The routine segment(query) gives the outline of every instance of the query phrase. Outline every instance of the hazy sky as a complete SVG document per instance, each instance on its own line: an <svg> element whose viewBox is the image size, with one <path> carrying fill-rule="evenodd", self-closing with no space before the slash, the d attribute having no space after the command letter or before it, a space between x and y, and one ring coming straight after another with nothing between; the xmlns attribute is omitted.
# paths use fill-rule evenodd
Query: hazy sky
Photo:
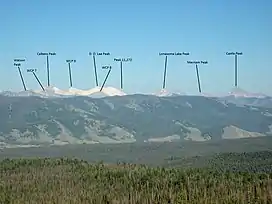
<svg viewBox="0 0 272 204"><path fill-rule="evenodd" d="M97 57L97 63L100 85L107 72L101 69L102 64L111 64L113 68L107 84L119 88L119 63L113 61L113 57L132 57L133 61L124 65L124 92L156 92L161 90L164 65L164 57L157 54L161 52L190 52L190 56L169 56L168 61L168 69L166 85L168 90L192 93L197 93L197 84L194 66L187 64L187 60L208 60L209 65L200 65L200 74L203 91L209 93L218 93L227 92L234 86L234 57L225 55L226 51L242 51L244 55L238 58L239 72L239 86L248 91L272 94L272 68L270 60L272 56L272 1L266 0L189 0L158 1L144 0L131 1L125 0L79 0L75 1L55 0L40 1L30 0L0 0L0 71L0 90L21 90L22 86L17 69L13 65L13 59L21 57L27 59L22 68L26 84L29 89L40 89L32 74L26 72L26 68L38 68L37 74L42 82L46 85L46 69L44 56L37 56L37 52L56 52L57 56L51 57L51 81L54 86L64 89L69 88L68 68L65 59L77 59L76 63L72 65L74 87L84 89L95 87L92 58L87 54L91 51L106 52L111 52L111 57L105 56Z"/></svg>

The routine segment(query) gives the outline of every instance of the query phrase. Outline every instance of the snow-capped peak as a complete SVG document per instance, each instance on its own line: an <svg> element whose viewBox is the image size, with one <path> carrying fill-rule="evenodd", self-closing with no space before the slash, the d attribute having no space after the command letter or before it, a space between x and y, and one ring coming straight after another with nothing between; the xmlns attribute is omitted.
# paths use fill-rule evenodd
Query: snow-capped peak
<svg viewBox="0 0 272 204"><path fill-rule="evenodd" d="M185 93L177 92L169 92L169 91L165 89L160 89L162 90L158 93L152 94L160 97L174 96L183 95L187 95Z"/></svg>
<svg viewBox="0 0 272 204"><path fill-rule="evenodd" d="M251 93L244 90L238 87L234 87L229 93L228 96L240 97L255 98L262 98L267 97L266 95L258 93Z"/></svg>
<svg viewBox="0 0 272 204"><path fill-rule="evenodd" d="M70 88L67 90L63 90L56 87L50 87L44 87L44 91L42 90L32 90L17 92L13 92L9 91L1 92L2 95L11 96L31 96L35 95L36 96L51 97L70 96L91 96L95 94L98 95L103 94L100 96L121 96L126 95L124 92L116 88L112 87L103 87L103 88L100 93L100 91L101 87L96 87L91 89L85 90L78 89L74 88Z"/></svg>

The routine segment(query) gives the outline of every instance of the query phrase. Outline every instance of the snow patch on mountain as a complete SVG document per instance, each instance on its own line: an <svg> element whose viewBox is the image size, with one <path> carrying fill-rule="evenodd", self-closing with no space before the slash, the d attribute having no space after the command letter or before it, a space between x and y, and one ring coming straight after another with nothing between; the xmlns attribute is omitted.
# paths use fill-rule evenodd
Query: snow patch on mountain
<svg viewBox="0 0 272 204"><path fill-rule="evenodd" d="M251 93L244 90L238 87L234 87L228 94L227 96L233 96L237 98L238 97L254 98L263 98L267 97L266 95L259 93Z"/></svg>
<svg viewBox="0 0 272 204"><path fill-rule="evenodd" d="M180 92L171 92L167 91L169 90L163 89L158 93L152 94L160 97L174 96L185 95L187 94Z"/></svg>
<svg viewBox="0 0 272 204"><path fill-rule="evenodd" d="M10 96L29 96L50 97L65 97L70 96L68 97L75 96L92 96L96 97L115 96L122 96L126 95L124 92L116 88L112 87L104 87L100 92L101 87L96 87L91 89L83 90L74 88L70 88L67 90L63 90L56 87L45 87L44 90L29 90L25 91L15 92L8 91L0 92L1 95Z"/></svg>

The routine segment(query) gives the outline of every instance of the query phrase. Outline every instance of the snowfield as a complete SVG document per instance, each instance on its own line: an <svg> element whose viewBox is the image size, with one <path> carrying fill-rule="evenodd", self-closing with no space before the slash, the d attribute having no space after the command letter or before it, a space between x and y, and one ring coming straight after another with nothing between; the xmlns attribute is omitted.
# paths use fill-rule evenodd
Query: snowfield
<svg viewBox="0 0 272 204"><path fill-rule="evenodd" d="M10 96L29 96L52 97L61 97L84 96L96 97L117 96L122 96L129 95L117 88L108 86L110 87L103 87L102 91L100 92L101 87L96 87L89 89L85 90L74 88L70 88L66 90L63 90L56 87L45 87L45 91L39 90L31 90L16 92L8 91L4 91L0 92L1 95ZM171 92L165 89L163 89L156 93L155 93L149 95L155 95L161 97L165 97L185 95L195 95L209 97L213 97L222 98L231 96L237 98L265 98L269 96L259 93L251 93L237 87L234 87L229 93L216 95L208 93L190 94L189 94L182 92Z"/></svg>

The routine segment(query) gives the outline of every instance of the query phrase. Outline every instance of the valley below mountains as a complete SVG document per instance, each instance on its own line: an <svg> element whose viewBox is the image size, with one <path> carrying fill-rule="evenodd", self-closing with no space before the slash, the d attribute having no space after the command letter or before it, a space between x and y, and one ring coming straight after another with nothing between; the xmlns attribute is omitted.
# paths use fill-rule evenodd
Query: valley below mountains
<svg viewBox="0 0 272 204"><path fill-rule="evenodd" d="M200 96L181 96L161 97L150 95L139 95L114 96L99 98L93 98L85 96L46 98L31 96L27 97L9 96L0 95L0 148L10 147L60 145L70 144L123 143L161 142L190 141L204 142L206 141L271 136L272 134L272 109L271 100L267 103L261 99L257 99L262 101L258 103L254 99L216 98Z"/></svg>

